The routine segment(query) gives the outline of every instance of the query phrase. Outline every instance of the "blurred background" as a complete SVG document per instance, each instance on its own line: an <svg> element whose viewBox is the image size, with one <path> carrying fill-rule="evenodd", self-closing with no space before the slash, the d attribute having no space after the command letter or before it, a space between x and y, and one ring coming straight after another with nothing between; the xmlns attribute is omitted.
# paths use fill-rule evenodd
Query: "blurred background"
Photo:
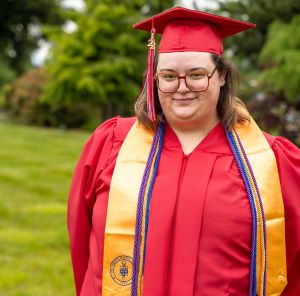
<svg viewBox="0 0 300 296"><path fill-rule="evenodd" d="M156 13L176 5L202 10L256 23L257 28L238 35L225 41L225 56L235 64L241 75L239 96L244 100L262 129L275 135L283 135L300 147L300 0L184 0L180 1L160 0L0 0L0 7L0 234L0 295L75 295L72 275L66 226L66 211L67 195L73 170L83 145L94 128L107 118L117 115L127 116L133 114L133 104L140 90L146 59L148 34L132 30L132 24Z"/></svg>

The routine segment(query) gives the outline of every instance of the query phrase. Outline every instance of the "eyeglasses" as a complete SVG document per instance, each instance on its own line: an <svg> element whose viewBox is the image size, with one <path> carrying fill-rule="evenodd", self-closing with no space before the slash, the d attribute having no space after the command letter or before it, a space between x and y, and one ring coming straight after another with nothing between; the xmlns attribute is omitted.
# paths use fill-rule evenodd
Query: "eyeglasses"
<svg viewBox="0 0 300 296"><path fill-rule="evenodd" d="M167 93L172 93L177 91L179 87L180 83L180 79L184 79L187 86L191 91L199 92L207 90L209 86L209 80L211 79L217 68L217 65L211 74L205 69L196 69L190 70L187 74L183 76L179 76L176 71L168 70L164 70L156 74L155 76L158 89L162 92Z"/></svg>

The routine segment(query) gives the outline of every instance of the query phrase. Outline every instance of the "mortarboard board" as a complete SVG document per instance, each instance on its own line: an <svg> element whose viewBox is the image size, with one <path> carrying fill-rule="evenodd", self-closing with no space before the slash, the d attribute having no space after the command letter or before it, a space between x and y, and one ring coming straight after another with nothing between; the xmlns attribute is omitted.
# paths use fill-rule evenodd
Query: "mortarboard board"
<svg viewBox="0 0 300 296"><path fill-rule="evenodd" d="M221 55L223 52L222 40L227 37L255 27L255 24L200 11L183 8L177 6L160 13L138 23L134 24L133 28L150 32L154 27L155 33L162 34L162 39L160 45L159 52L188 51L206 51Z"/></svg>
<svg viewBox="0 0 300 296"><path fill-rule="evenodd" d="M153 65L155 46L155 33L162 34L158 52L160 53L167 52L190 51L209 52L220 56L223 52L223 39L249 29L255 27L255 24L212 14L200 11L183 8L177 6L153 16L133 25L135 29L143 30L151 32L151 38L149 41L148 62L148 66L145 86L147 86L148 110L150 118L154 121L155 117L153 98Z"/></svg>

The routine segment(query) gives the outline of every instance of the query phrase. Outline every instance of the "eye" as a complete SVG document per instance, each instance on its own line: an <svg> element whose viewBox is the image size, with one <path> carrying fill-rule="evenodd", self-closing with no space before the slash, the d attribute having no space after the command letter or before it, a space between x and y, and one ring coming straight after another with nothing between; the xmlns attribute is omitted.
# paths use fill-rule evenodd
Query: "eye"
<svg viewBox="0 0 300 296"><path fill-rule="evenodd" d="M208 72L204 70L195 70L197 71L193 71L188 74L188 77L193 80L197 80L202 79L207 76Z"/></svg>
<svg viewBox="0 0 300 296"><path fill-rule="evenodd" d="M177 75L176 73L168 72L164 72L162 73L161 73L158 75L160 79L162 79L166 81L173 81L177 79Z"/></svg>

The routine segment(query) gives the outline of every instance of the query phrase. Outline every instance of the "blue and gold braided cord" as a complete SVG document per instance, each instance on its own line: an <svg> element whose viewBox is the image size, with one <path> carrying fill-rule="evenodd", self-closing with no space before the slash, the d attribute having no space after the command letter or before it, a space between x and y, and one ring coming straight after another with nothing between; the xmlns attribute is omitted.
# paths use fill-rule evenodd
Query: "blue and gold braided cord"
<svg viewBox="0 0 300 296"><path fill-rule="evenodd" d="M146 165L145 169L140 188L138 199L136 215L135 238L134 243L133 260L132 283L131 291L132 296L136 296L138 284L139 265L140 255L141 233L142 223L143 205L146 186L149 176L150 172L151 164L154 158L155 152L159 137L159 133L157 131L154 136L152 144Z"/></svg>
<svg viewBox="0 0 300 296"><path fill-rule="evenodd" d="M148 231L149 220L150 204L152 192L159 164L160 157L162 148L164 132L165 127L163 123L161 127L159 130L160 138L156 156L153 165L153 173L150 183L149 181L149 186L147 192L146 208L145 215L145 236L144 245L143 262L143 266L145 261L146 247L146 242Z"/></svg>
<svg viewBox="0 0 300 296"><path fill-rule="evenodd" d="M238 152L238 149L231 132L227 132L227 139L237 164L242 176L250 203L251 212L252 216L252 233L251 256L250 273L249 290L249 296L256 296L256 255L257 233L257 215L256 208L254 202L253 194L252 194L248 178L240 156Z"/></svg>
<svg viewBox="0 0 300 296"><path fill-rule="evenodd" d="M146 239L146 219L147 199L148 193L154 170L154 161L151 164L149 178L147 181L143 204L142 217L141 239L140 250L139 268L138 277L138 281L137 294L138 296L142 295L142 281L144 265L144 255ZM158 146L157 146L155 151L154 160L157 156L158 152Z"/></svg>
<svg viewBox="0 0 300 296"><path fill-rule="evenodd" d="M253 171L241 142L236 132L235 130L236 140L238 141L240 149L244 157L244 160L247 165L248 171L248 173L251 178L251 182L252 186L255 190L256 195L256 202L260 211L259 210L260 216L259 214L260 220L260 225L259 223L260 228L261 250L262 248L261 261L261 266L260 289L260 295L266 295L266 287L267 265L267 250L266 227L266 221L263 206L262 200L255 177Z"/></svg>
<svg viewBox="0 0 300 296"><path fill-rule="evenodd" d="M137 211L136 228L134 248L133 269L132 285L131 296L138 296L142 295L143 281L143 277L144 265L146 253L146 243L147 239L150 204L151 196L154 183L159 163L161 152L164 134L164 123L160 123L155 134L152 145L149 155L144 174L140 190Z"/></svg>
<svg viewBox="0 0 300 296"><path fill-rule="evenodd" d="M251 296L255 296L257 292L256 274L257 256L257 252L258 248L261 248L261 275L259 283L260 290L259 296L266 296L266 268L267 264L266 251L266 230L264 213L262 203L259 192L253 172L241 142L236 131L229 131L225 128L228 141L234 157L241 173L246 189L250 204L252 216L252 236L251 259L250 273L249 294ZM260 239L260 247L258 244L257 235Z"/></svg>

